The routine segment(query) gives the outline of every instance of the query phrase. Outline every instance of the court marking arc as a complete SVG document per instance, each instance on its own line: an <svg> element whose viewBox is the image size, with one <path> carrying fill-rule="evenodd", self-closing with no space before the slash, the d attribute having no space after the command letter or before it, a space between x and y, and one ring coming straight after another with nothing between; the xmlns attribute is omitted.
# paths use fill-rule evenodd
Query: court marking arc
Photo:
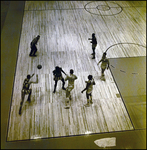
<svg viewBox="0 0 147 150"><path fill-rule="evenodd" d="M111 47L121 44L132 44L144 47L145 49L146 47L146 46L139 44L135 43L131 43L128 42L124 43L118 43L114 44L107 48L105 52L107 52ZM140 73L135 72L131 73L134 75L138 75ZM124 73L126 73L126 71L122 70L118 70ZM111 66L114 68L115 68L112 64ZM130 57L129 56L129 58L130 58ZM146 75L146 72L145 73Z"/></svg>
<svg viewBox="0 0 147 150"><path fill-rule="evenodd" d="M108 15L104 15L93 13L87 10L86 6L89 4L94 2L95 1L87 3L84 7L85 10L91 14L101 16L113 16L118 14L122 12L123 10L123 9L119 4L112 2L110 2L116 4L120 7L110 7L109 5L109 8L121 8L121 9L118 13L114 14L110 15L112 14ZM94 9L97 9L98 5L96 8L92 8ZM91 9L91 8L87 8L90 9Z"/></svg>

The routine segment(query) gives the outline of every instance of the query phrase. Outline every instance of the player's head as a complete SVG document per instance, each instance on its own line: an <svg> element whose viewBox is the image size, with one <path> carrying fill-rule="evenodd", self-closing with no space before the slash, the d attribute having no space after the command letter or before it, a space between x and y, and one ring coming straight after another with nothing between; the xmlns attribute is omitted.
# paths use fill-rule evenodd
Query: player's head
<svg viewBox="0 0 147 150"><path fill-rule="evenodd" d="M96 36L95 35L95 33L92 33L92 37Z"/></svg>
<svg viewBox="0 0 147 150"><path fill-rule="evenodd" d="M88 78L90 80L92 80L93 76L91 75L89 75Z"/></svg>
<svg viewBox="0 0 147 150"><path fill-rule="evenodd" d="M37 37L39 40L40 36L40 35L38 35Z"/></svg>
<svg viewBox="0 0 147 150"><path fill-rule="evenodd" d="M108 54L105 52L102 54L106 56Z"/></svg>
<svg viewBox="0 0 147 150"><path fill-rule="evenodd" d="M105 53L107 52L104 52L102 58L103 59L105 59L107 54Z"/></svg>
<svg viewBox="0 0 147 150"><path fill-rule="evenodd" d="M73 69L70 69L70 74L73 74L74 73Z"/></svg>
<svg viewBox="0 0 147 150"><path fill-rule="evenodd" d="M55 69L58 70L59 70L59 66L56 66Z"/></svg>
<svg viewBox="0 0 147 150"><path fill-rule="evenodd" d="M27 79L30 79L32 77L29 75L27 75Z"/></svg>

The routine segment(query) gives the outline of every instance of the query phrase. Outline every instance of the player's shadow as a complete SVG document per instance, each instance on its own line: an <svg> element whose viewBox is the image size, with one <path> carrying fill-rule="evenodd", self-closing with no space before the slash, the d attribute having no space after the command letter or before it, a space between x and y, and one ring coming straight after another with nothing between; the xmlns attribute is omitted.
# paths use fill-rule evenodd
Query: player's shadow
<svg viewBox="0 0 147 150"><path fill-rule="evenodd" d="M30 102L28 101L25 102L27 106L28 105L31 106L29 107L37 105L38 103L41 104L43 100L44 95L42 94L38 97L37 97L34 95L31 96L31 101Z"/></svg>

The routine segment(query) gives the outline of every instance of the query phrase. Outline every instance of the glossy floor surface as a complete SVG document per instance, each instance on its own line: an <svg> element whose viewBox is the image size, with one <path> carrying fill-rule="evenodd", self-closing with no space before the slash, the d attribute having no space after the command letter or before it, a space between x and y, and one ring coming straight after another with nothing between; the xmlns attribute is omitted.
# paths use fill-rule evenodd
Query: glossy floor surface
<svg viewBox="0 0 147 150"><path fill-rule="evenodd" d="M95 140L105 138L112 137L116 137L116 145L112 147L109 147L109 149L135 149L146 148L146 115L145 117L146 111L146 93L145 84L146 78L145 63L146 59L145 57L131 58L111 58L110 62L112 66L111 72L117 85L120 92L120 95L123 99L125 105L130 116L130 118L134 126L134 131L129 131L117 132L97 134L86 135L67 137L44 139L29 140L25 141L9 142L6 141L9 116L9 111L11 104L11 97L13 86L16 62L17 62L17 52L19 43L22 20L23 16L24 2L14 2L10 4L7 14L6 19L3 19L4 21L1 34L2 40L2 48L1 63L2 67L1 71L1 88L2 86L1 93L2 93L1 98L1 148L5 149L10 148L26 148L30 149L37 148L63 148L63 149L67 148L72 149L72 148L83 149L102 149L94 143ZM136 64L134 70L132 70L132 65ZM134 83L134 79L135 80L139 81ZM132 88L134 90L128 90ZM122 82L122 77L123 79L123 85ZM12 37L14 38L12 42Z"/></svg>

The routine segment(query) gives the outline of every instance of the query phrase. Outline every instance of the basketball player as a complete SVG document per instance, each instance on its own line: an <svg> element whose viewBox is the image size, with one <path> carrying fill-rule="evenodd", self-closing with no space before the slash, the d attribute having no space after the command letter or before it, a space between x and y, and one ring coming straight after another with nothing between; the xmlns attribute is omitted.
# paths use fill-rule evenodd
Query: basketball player
<svg viewBox="0 0 147 150"><path fill-rule="evenodd" d="M95 59L95 49L97 45L97 40L95 36L95 33L93 33L92 36L92 38L89 38L87 39L92 41L89 43L92 43L92 47L93 53L90 55L93 55L93 58L91 59Z"/></svg>
<svg viewBox="0 0 147 150"><path fill-rule="evenodd" d="M70 75L67 75L65 79L65 81L68 81L68 85L66 89L66 98L69 98L67 99L71 100L71 96L70 92L74 89L74 82L77 78L77 76L72 73L74 73L73 69L70 69ZM67 103L69 102L68 100Z"/></svg>
<svg viewBox="0 0 147 150"><path fill-rule="evenodd" d="M64 87L65 83L64 78L62 76L62 71L66 76L66 73L61 69L63 68L61 68L57 66L56 65L54 72L53 70L54 80L55 82L54 89L53 93L55 93L57 85L58 80L61 80L62 82L62 89L65 90L66 90Z"/></svg>
<svg viewBox="0 0 147 150"><path fill-rule="evenodd" d="M99 64L97 64L98 66L101 61L101 76L104 76L104 72L107 67L108 70L109 66L109 61L106 56L106 52L104 52L102 58L98 63Z"/></svg>
<svg viewBox="0 0 147 150"><path fill-rule="evenodd" d="M95 82L92 75L89 75L88 78L89 80L84 82L88 83L86 84L86 88L82 91L81 92L82 94L85 90L86 91L87 103L85 106L87 107L91 105L89 104L93 104L92 99L92 98L93 85L95 85Z"/></svg>
<svg viewBox="0 0 147 150"><path fill-rule="evenodd" d="M36 75L36 82L33 82L29 80L35 75L33 73L32 76L28 75L27 74L27 78L24 80L22 89L21 94L21 96L22 100L20 104L19 115L21 115L21 111L25 96L25 95L29 94L28 97L27 101L31 102L30 96L31 98L32 89L30 89L31 82L32 83L38 83L38 75Z"/></svg>
<svg viewBox="0 0 147 150"><path fill-rule="evenodd" d="M38 56L34 54L37 52L37 46L36 48L37 43L40 38L40 35L39 35L33 39L30 45L31 51L29 55L30 56Z"/></svg>

